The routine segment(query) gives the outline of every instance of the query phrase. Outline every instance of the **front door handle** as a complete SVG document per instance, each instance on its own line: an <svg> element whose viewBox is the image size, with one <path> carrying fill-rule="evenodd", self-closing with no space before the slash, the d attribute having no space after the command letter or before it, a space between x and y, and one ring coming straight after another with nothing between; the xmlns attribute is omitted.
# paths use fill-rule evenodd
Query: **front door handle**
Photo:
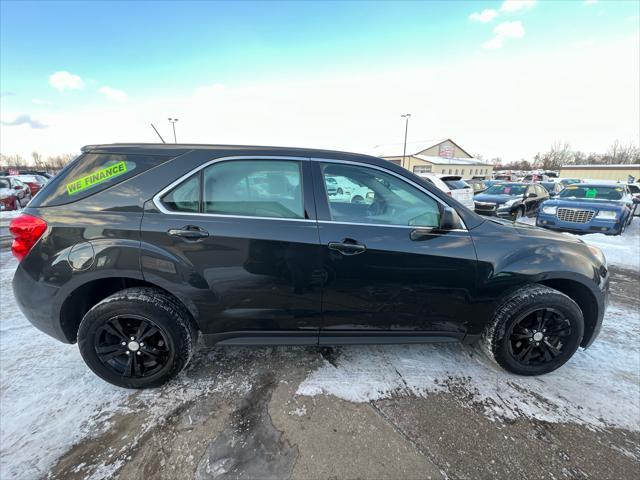
<svg viewBox="0 0 640 480"><path fill-rule="evenodd" d="M366 251L366 245L359 243L347 239L342 242L328 242L328 248L339 252L344 255L354 255L362 253Z"/></svg>
<svg viewBox="0 0 640 480"><path fill-rule="evenodd" d="M175 236L190 240L195 240L208 237L209 233L205 230L200 227L192 225L188 225L179 229L168 229L168 235Z"/></svg>

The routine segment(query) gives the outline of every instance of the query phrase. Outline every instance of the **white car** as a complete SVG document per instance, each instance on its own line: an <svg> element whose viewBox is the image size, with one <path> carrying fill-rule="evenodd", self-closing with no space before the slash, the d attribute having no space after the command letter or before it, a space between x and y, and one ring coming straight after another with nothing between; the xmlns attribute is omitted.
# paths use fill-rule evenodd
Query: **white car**
<svg viewBox="0 0 640 480"><path fill-rule="evenodd" d="M472 210L474 209L473 190L460 176L444 175L438 175L430 173L422 173L416 175L428 181L442 191L451 196L468 208Z"/></svg>

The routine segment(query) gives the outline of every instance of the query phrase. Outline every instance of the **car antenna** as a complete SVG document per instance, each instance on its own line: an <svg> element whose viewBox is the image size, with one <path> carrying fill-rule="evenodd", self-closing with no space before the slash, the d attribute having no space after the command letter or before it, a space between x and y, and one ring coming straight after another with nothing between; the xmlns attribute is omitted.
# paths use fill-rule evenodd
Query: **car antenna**
<svg viewBox="0 0 640 480"><path fill-rule="evenodd" d="M153 124L154 123L149 124L151 125L155 132L158 136L164 145L165 142L166 143L156 128Z"/></svg>

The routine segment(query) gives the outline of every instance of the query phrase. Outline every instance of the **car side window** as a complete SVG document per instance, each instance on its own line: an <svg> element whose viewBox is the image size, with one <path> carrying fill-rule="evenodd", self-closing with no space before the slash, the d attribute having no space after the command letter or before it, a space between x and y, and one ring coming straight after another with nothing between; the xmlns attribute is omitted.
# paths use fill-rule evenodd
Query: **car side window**
<svg viewBox="0 0 640 480"><path fill-rule="evenodd" d="M301 169L299 161L275 160L235 160L216 163L204 169L202 194L203 200L202 213L214 214L300 219L304 218Z"/></svg>
<svg viewBox="0 0 640 480"><path fill-rule="evenodd" d="M184 181L162 197L162 202L166 208L173 211L182 212L200 212L200 174L198 173Z"/></svg>
<svg viewBox="0 0 640 480"><path fill-rule="evenodd" d="M334 178L341 189L341 194L330 192L325 190L332 220L337 222L413 226L437 227L440 223L440 209L437 201L422 191L395 176L373 168L335 163L322 163L321 168L325 182L328 177Z"/></svg>

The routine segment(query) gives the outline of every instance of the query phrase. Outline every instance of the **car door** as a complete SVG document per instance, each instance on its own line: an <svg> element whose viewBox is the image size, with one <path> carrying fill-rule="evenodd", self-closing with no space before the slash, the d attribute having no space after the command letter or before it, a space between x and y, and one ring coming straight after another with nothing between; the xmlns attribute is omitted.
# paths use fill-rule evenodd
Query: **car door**
<svg viewBox="0 0 640 480"><path fill-rule="evenodd" d="M154 246L142 255L142 268L146 279L173 290L177 289L192 302L199 313L200 326L204 334L241 338L273 336L281 344L289 335L292 343L316 343L321 320L321 273L319 241L308 160L304 159L278 158L241 158L214 161L160 192L154 199L152 208L144 214L142 225L142 244Z"/></svg>
<svg viewBox="0 0 640 480"><path fill-rule="evenodd" d="M463 228L450 231L438 230L443 203L421 187L390 171L369 165L332 160L313 163L320 240L326 280L323 289L323 322L319 343L334 343L350 333L357 337L377 331L392 331L397 334L413 335L418 331L436 335L455 336L464 334L466 321L473 318L471 300L475 287L476 256L469 233ZM355 183L365 185L368 191L363 202L353 203L341 198L326 195L325 178L330 177L343 177Z"/></svg>

